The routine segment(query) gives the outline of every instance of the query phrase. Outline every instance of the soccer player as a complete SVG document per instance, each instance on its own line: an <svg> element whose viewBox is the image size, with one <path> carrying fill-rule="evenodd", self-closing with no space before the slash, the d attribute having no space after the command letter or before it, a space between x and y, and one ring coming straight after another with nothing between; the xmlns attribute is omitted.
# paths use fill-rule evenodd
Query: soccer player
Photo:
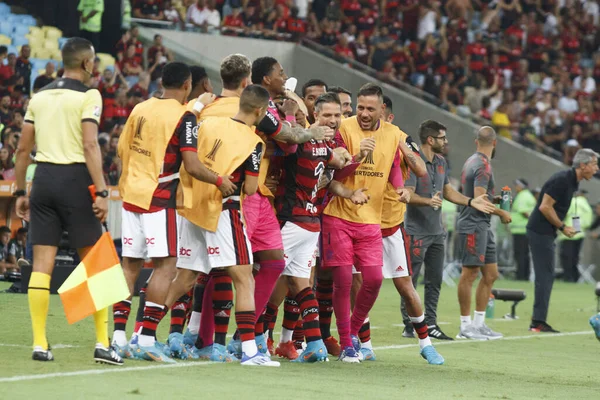
<svg viewBox="0 0 600 400"><path fill-rule="evenodd" d="M495 239L490 224L491 216L471 207L463 207L460 212L457 223L459 257L462 263L462 271L458 287L458 298L460 306L460 331L456 338L463 339L477 339L481 340L502 338L502 334L491 330L485 323L485 311L491 292L493 284L498 276ZM491 163L496 151L496 132L490 126L483 126L478 130L476 139L477 151L465 163L462 170L461 179L462 194L470 198L480 197L485 194L493 201L495 183ZM473 321L470 317L472 286L480 271L482 275L476 291L476 302ZM507 224L511 222L510 213L497 207L493 214L501 218L502 223Z"/></svg>
<svg viewBox="0 0 600 400"><path fill-rule="evenodd" d="M201 163L196 155L197 139L196 117L183 106L191 90L191 74L187 65L174 61L164 67L162 78L163 92L162 98L152 98L136 106L129 117L119 141L118 152L122 162L123 170L119 183L119 189L123 200L122 221L123 267L131 292L146 258L152 258L154 270L147 287L142 329L137 342L131 348L134 356L148 360L174 362L156 342L156 328L165 312L164 306L169 287L174 277L178 250L178 238L176 218L176 195L179 182L179 171L182 164L189 175L218 187L225 196L237 189L227 176L221 177L212 172ZM114 328L113 344L125 353L129 353L125 333L126 317L124 322ZM123 315L128 314L132 303L125 301L114 306ZM199 101L208 103L215 98L211 94L207 94Z"/></svg>
<svg viewBox="0 0 600 400"><path fill-rule="evenodd" d="M40 90L31 100L26 114L21 137L16 154L16 205L17 215L31 224L30 237L34 252L32 271L28 289L28 296L33 335L33 348L32 359L36 361L54 361L46 333L46 326L50 297L50 283L58 247L64 230L68 232L71 247L78 249L79 256L82 260L102 235L101 221L105 221L108 209L106 184L103 177L101 153L98 143L98 125L102 110L102 99L98 90L88 87L96 52L90 42L81 38L71 38L62 47L62 57L65 71L63 76ZM95 312L96 345L93 356L96 362L122 366L123 360L109 345L107 320L109 312L107 308ZM37 147L36 158L38 162L30 198L26 191L26 173L33 147ZM92 200L88 188L93 183L97 191L96 199Z"/></svg>
<svg viewBox="0 0 600 400"><path fill-rule="evenodd" d="M221 196L216 189L207 184L200 184L204 190L195 191L188 205L193 207L194 213L188 213L181 221L181 247L187 250L180 255L177 265L180 271L186 269L208 273L215 268L225 268L232 279L236 290L235 311L242 349L241 365L279 366L278 362L271 361L270 357L259 350L255 341L254 332L256 320L253 296L253 288L254 280L252 274L253 256L240 209L242 192L249 197L258 191L259 177L258 179L263 143L252 128L260 123L266 114L269 100L269 93L258 85L250 85L243 90L239 102L239 111L234 118L217 117L204 120L199 129L198 151L202 162L219 174L232 175L238 189L228 196Z"/></svg>
<svg viewBox="0 0 600 400"><path fill-rule="evenodd" d="M338 94L340 101L342 105L342 110L343 118L348 118L353 115L352 100L352 93L346 89L338 86L328 88L328 92L329 92Z"/></svg>
<svg viewBox="0 0 600 400"><path fill-rule="evenodd" d="M344 179L342 183L352 189L365 188L370 196L369 203L359 206L346 199L334 196L325 209L322 224L322 262L324 268L332 268L333 280L333 304L342 350L339 358L345 362L359 362L357 351L361 348L357 335L376 299L382 282L383 248L380 228L383 197L398 147L416 160L412 152L401 140L401 135L398 128L381 120L384 107L382 89L374 84L366 84L360 89L357 99L357 116L343 120L339 132L339 140L354 156L353 160L361 163L352 175ZM350 294L352 283L352 265L362 274L363 282L357 296L354 311L350 317Z"/></svg>
<svg viewBox="0 0 600 400"><path fill-rule="evenodd" d="M429 336L441 340L454 340L442 332L436 322L438 301L442 283L445 254L445 236L442 221L442 203L444 199L461 206L470 206L487 214L494 213L495 206L487 200L487 194L471 199L457 192L449 182L449 172L447 163L442 155L448 139L445 126L433 120L426 120L419 126L419 137L421 144L419 155L426 165L427 174L419 178L411 171L405 186L411 193L410 200L406 208L405 229L410 239L410 263L412 267L412 281L416 289L421 267L425 261L425 320ZM403 299L402 311L405 327L403 337L414 337L414 330Z"/></svg>
<svg viewBox="0 0 600 400"><path fill-rule="evenodd" d="M327 350L322 340L318 320L318 305L310 284L311 268L313 264L321 225L319 216L323 208L317 203L321 178L327 167L340 168L350 161L350 154L344 149L339 153L332 150L325 141L310 141L299 146L295 153L286 157L283 164L284 176L282 183L284 195L276 200L279 221L282 225L282 233L286 262L286 267L280 279L285 289L289 289L288 298L293 299L300 313L290 313L286 312L280 343L275 352L280 356L303 362L314 362L326 358ZM341 105L337 94L327 93L319 96L314 103L315 120L322 126L327 126L336 132L341 122ZM351 190L334 180L329 187L330 193L350 200L355 204L364 204L369 199L362 189ZM303 321L303 328L307 343L307 347L299 359L292 338L295 324L301 312ZM279 307L285 294L285 290L281 293L273 293L269 301L271 308Z"/></svg>
<svg viewBox="0 0 600 400"><path fill-rule="evenodd" d="M262 258L259 261L262 272L257 273L255 288L262 296L255 296L257 310L263 309L278 276L270 283L273 274L278 270L279 256L283 265L283 250L277 250L278 242L261 241L260 235L267 233L265 224L269 223L271 214L274 220L280 244L281 242L279 228L267 196L273 196L264 184L269 159L262 161L259 177L259 192L245 198L243 211L246 219L246 225L255 255ZM238 113L240 96L245 87L249 85L252 72L252 65L248 58L240 54L232 54L222 61L220 68L223 89L216 101L201 110L198 119L201 121L209 117L219 116L232 118ZM301 143L314 139L324 138L323 128L317 127L308 130L301 127L292 127L288 124L281 124L271 111L267 111L267 115L258 124L257 129L265 138L269 137L283 145ZM212 319L207 312L192 312L189 325L195 332L186 332L185 336L190 338L186 342L196 343L202 354L210 354L214 351L210 347L212 341L213 329L206 329ZM171 304L192 287L198 274L190 270L180 270L177 274L166 304ZM182 169L181 180L184 196L193 196L196 191L186 173ZM246 216L247 209L246 202L251 199L259 205L257 213ZM184 217L195 210L184 207L179 213ZM234 353L241 354L239 339L233 345ZM274 76L272 80L275 86L282 90L283 84ZM208 286L203 298L210 299L212 295ZM255 226L258 237L253 241L251 234ZM196 338L198 322L202 318L199 330L201 335ZM267 149L274 146L271 140L267 141ZM209 307L208 302L203 301L203 310ZM258 337L262 350L263 334ZM226 331L228 323L223 321L222 325ZM264 159L267 151L262 151ZM257 220L261 211L260 217L265 219ZM267 205L261 203L266 199ZM261 204L264 210L260 211ZM254 225L249 224L254 220Z"/></svg>
<svg viewBox="0 0 600 400"><path fill-rule="evenodd" d="M190 70L192 78L192 89L188 98L188 102L191 102L192 107L195 103L193 101L205 93L213 93L213 87L210 79L204 67L193 65L195 66L190 66Z"/></svg>
<svg viewBox="0 0 600 400"><path fill-rule="evenodd" d="M327 87L325 82L319 79L311 79L305 83L302 87L302 99L307 109L307 113L306 117L309 123L311 124L315 123L315 118L314 114L315 102L318 97L322 94L327 93Z"/></svg>

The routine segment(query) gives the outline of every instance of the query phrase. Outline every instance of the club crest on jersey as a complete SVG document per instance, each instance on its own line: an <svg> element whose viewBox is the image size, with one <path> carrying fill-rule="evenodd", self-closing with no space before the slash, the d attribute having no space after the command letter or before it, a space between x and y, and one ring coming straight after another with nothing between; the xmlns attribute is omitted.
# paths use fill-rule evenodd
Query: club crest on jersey
<svg viewBox="0 0 600 400"><path fill-rule="evenodd" d="M215 158L216 154L222 145L222 140L218 139L216 139L210 152L208 154L207 152L206 158L211 160L215 162Z"/></svg>
<svg viewBox="0 0 600 400"><path fill-rule="evenodd" d="M373 156L373 152L371 150L371 153L370 151L364 161L365 164L375 164Z"/></svg>

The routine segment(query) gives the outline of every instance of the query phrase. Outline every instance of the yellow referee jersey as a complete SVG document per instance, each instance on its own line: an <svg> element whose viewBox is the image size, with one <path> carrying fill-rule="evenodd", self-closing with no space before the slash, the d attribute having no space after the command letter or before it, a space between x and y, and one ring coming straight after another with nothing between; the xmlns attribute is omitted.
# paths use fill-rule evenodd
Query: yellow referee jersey
<svg viewBox="0 0 600 400"><path fill-rule="evenodd" d="M78 80L67 78L60 78L43 88L31 98L25 117L25 122L35 124L35 141L37 148L36 161L57 164L64 164L85 163L82 132L82 122L90 121L98 124L102 113L102 99L98 90L88 87Z"/></svg>

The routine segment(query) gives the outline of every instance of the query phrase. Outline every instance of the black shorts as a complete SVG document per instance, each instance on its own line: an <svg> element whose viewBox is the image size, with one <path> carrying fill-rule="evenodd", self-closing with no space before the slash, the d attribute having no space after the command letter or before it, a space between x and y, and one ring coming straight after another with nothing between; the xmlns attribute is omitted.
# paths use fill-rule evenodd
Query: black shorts
<svg viewBox="0 0 600 400"><path fill-rule="evenodd" d="M92 208L92 199L88 189L92 182L90 175L85 164L74 164L64 165L45 163L39 163L36 169L30 199L30 238L32 245L58 246L63 232L68 232L70 246L76 249L93 246L102 234L102 227L100 221L96 218Z"/></svg>
<svg viewBox="0 0 600 400"><path fill-rule="evenodd" d="M473 233L459 233L457 238L458 242L459 255L458 258L464 267L481 267L488 264L493 264L497 263L496 250L496 246L494 234L491 229L478 227L474 231Z"/></svg>

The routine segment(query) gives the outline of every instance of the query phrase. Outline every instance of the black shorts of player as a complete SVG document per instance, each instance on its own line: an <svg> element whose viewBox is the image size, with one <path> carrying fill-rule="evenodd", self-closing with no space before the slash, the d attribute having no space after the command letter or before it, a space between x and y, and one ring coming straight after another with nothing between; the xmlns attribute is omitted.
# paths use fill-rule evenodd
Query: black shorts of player
<svg viewBox="0 0 600 400"><path fill-rule="evenodd" d="M39 163L36 169L30 199L30 237L32 245L58 246L64 231L68 232L70 247L77 249L94 245L102 234L102 227L100 221L95 217L92 207L92 197L87 187L93 183L85 164L73 164L65 165L46 163Z"/></svg>
<svg viewBox="0 0 600 400"><path fill-rule="evenodd" d="M458 242L459 259L464 267L481 267L488 264L497 264L496 247L494 234L490 228L477 227L473 233L459 233L457 238Z"/></svg>

